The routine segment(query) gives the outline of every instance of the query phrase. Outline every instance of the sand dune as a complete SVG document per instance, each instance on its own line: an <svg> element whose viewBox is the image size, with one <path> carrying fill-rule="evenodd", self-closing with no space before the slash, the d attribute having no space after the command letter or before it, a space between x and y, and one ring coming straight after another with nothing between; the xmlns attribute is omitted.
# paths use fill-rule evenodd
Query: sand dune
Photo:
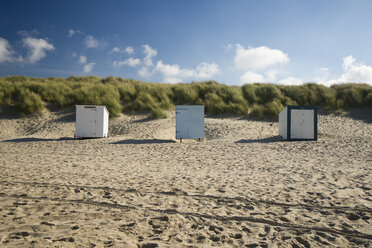
<svg viewBox="0 0 372 248"><path fill-rule="evenodd" d="M308 142L282 142L278 136L278 123L233 117L206 118L205 123L206 138L204 142L188 141L180 144L175 138L175 118L173 113L166 119L150 121L146 115L124 116L110 120L109 139L74 140L74 116L71 110L46 112L39 116L24 118L2 116L0 120L0 247L327 247L372 247L372 110L356 110L346 115L319 115L319 140Z"/></svg>

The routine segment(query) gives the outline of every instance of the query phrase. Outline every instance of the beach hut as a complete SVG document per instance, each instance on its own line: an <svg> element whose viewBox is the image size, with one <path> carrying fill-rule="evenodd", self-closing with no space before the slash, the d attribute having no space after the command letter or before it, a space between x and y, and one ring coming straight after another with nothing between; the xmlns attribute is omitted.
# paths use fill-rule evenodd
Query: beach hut
<svg viewBox="0 0 372 248"><path fill-rule="evenodd" d="M279 117L279 133L281 137L285 140L317 140L317 107L311 106L287 106L284 110L280 112Z"/></svg>
<svg viewBox="0 0 372 248"><path fill-rule="evenodd" d="M176 105L176 139L180 139L180 142L182 142L182 139L198 139L200 142L204 137L204 105Z"/></svg>
<svg viewBox="0 0 372 248"><path fill-rule="evenodd" d="M85 105L76 105L76 126L75 137L82 138L99 138L108 136L108 125L109 113L105 106Z"/></svg>

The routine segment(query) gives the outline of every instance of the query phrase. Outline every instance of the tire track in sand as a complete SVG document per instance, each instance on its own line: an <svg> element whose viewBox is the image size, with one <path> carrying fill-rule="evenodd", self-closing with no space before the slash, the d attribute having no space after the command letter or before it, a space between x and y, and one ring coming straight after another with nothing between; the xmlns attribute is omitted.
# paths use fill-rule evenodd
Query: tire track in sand
<svg viewBox="0 0 372 248"><path fill-rule="evenodd" d="M300 204L302 203L295 204L278 202L266 200L257 199L240 197L230 197L210 195L192 194L179 190L171 191L155 191L143 192L132 188L126 189L121 189L104 186L89 186L83 185L61 184L55 184L43 182L21 182L17 181L13 182L2 180L0 184L13 184L29 185L37 187L54 187L79 188L83 188L95 190L102 190L114 192L131 193L136 193L140 195L152 194L169 195L174 196L181 195L185 197L198 198L202 198L218 200L221 202L225 202L237 201L252 205L253 204L263 204L277 206L285 208L305 209L310 211L315 210L321 211L324 210L333 210L353 212L357 212L372 213L372 209L366 208L358 208L346 206L324 206L318 205Z"/></svg>

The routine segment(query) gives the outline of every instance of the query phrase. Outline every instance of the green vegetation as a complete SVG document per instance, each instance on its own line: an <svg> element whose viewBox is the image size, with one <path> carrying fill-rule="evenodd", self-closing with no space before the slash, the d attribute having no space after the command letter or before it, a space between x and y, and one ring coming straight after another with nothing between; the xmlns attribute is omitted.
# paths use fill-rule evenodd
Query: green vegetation
<svg viewBox="0 0 372 248"><path fill-rule="evenodd" d="M117 116L123 113L149 112L152 119L163 118L167 117L165 110L172 110L176 104L204 104L206 113L215 115L222 114L251 115L261 118L268 116L277 116L286 105L314 105L333 111L342 112L344 108L357 107L372 107L372 87L366 84L339 84L328 87L313 83L309 83L299 86L287 86L271 84L248 84L241 87L224 85L214 81L194 82L187 84L173 84L147 83L131 79L116 78L111 76L103 79L95 76L80 77L72 76L68 78L31 78L23 76L0 77L0 115L2 107L13 107L25 115L41 112L45 104L53 104L58 107L72 106L76 104L86 104L105 105L108 109L111 116Z"/></svg>
<svg viewBox="0 0 372 248"><path fill-rule="evenodd" d="M23 114L30 114L41 111L43 107L43 103L41 97L37 94L33 92L28 89L20 88L22 89L17 89L16 96L18 99L16 100L15 107L20 110Z"/></svg>
<svg viewBox="0 0 372 248"><path fill-rule="evenodd" d="M151 109L151 112L150 119L154 119L167 118L167 115L162 109L158 108L153 108L155 109Z"/></svg>

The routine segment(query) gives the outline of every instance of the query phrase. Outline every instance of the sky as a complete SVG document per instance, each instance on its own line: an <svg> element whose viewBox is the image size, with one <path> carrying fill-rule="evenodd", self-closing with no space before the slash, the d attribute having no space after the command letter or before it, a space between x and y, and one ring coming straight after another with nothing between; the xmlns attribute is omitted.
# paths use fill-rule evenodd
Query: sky
<svg viewBox="0 0 372 248"><path fill-rule="evenodd" d="M41 0L2 0L0 4L0 76L21 75L36 77L60 77L96 75L104 78L110 76L136 79L149 82L164 82L171 83L213 80L230 85L242 85L247 83L262 82L290 85L298 85L308 81L329 85L346 82L358 82L372 84L372 0L314 0L310 1L292 0L115 0L106 1L86 0L65 0L61 1Z"/></svg>

